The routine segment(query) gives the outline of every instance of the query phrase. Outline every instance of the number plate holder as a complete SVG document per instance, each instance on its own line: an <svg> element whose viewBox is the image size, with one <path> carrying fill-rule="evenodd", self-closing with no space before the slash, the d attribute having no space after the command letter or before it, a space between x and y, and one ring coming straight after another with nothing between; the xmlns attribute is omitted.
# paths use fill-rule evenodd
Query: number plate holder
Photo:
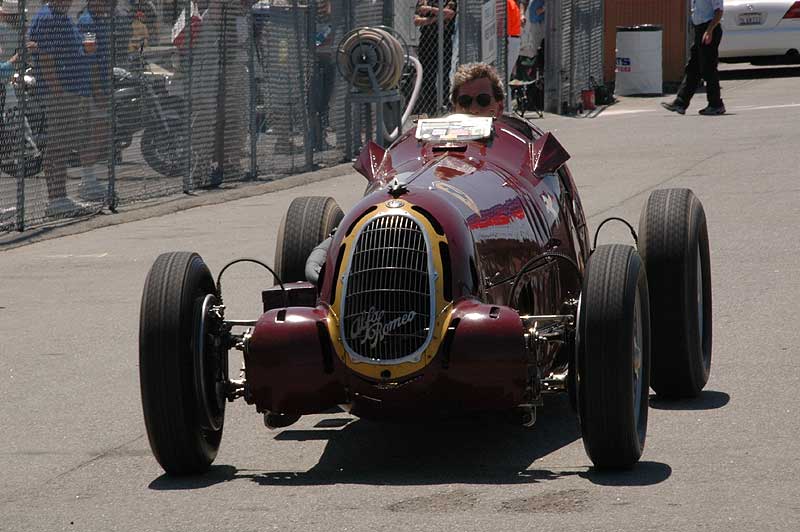
<svg viewBox="0 0 800 532"><path fill-rule="evenodd" d="M740 26L745 26L762 25L764 21L763 13L758 12L750 12L746 13L739 13L737 20L737 24Z"/></svg>

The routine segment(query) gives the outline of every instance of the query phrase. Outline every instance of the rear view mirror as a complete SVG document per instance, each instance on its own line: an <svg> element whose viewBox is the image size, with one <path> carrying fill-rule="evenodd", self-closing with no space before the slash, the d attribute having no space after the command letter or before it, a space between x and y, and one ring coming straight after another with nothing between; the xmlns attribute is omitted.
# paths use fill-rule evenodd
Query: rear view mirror
<svg viewBox="0 0 800 532"><path fill-rule="evenodd" d="M532 153L532 171L538 176L542 176L556 172L560 168L571 158L568 153L556 138L550 133L545 133L534 142Z"/></svg>
<svg viewBox="0 0 800 532"><path fill-rule="evenodd" d="M371 140L362 150L358 158L354 164L354 169L366 177L369 182L374 181L385 154L385 150Z"/></svg>

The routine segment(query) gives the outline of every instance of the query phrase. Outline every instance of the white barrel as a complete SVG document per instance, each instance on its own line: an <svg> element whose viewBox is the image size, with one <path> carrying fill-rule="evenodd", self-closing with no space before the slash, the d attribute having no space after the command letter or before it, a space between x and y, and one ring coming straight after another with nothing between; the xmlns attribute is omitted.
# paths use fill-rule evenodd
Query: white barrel
<svg viewBox="0 0 800 532"><path fill-rule="evenodd" d="M663 32L661 26L651 25L640 25L628 27L617 27L616 42L616 73L615 94L620 95L661 95L663 90L662 51L662 44Z"/></svg>

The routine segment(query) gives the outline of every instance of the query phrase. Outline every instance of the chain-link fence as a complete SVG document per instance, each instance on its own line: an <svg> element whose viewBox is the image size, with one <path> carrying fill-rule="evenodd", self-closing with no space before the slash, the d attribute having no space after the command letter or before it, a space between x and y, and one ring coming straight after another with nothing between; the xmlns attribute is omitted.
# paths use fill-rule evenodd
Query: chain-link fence
<svg viewBox="0 0 800 532"><path fill-rule="evenodd" d="M581 91L591 89L603 82L603 0L548 0L546 20L547 33L545 51L545 109L553 113L571 114L582 108Z"/></svg>
<svg viewBox="0 0 800 532"><path fill-rule="evenodd" d="M386 26L407 45L408 54L418 58L423 67L421 91L410 115L440 115L449 109L450 80L459 63L491 61L507 81L507 0L178 0L89 0L5 1L0 4L0 232L26 229L145 200L243 181L267 180L349 160L369 140L395 128L397 113L383 113L387 127L378 128L376 108L359 101L337 65L338 45L349 31L362 26ZM596 34L601 33L602 19L593 20L599 0L546 0L558 3L559 14L575 3L581 8L559 23L559 78L572 84L557 83L559 92L574 97L601 64ZM416 71L408 62L398 89L401 110L410 104Z"/></svg>

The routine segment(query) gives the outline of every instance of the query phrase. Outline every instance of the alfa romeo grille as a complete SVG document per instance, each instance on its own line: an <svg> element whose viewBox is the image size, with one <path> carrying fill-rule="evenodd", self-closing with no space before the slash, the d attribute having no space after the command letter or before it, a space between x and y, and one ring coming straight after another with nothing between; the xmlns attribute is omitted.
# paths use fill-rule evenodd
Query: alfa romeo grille
<svg viewBox="0 0 800 532"><path fill-rule="evenodd" d="M370 220L358 235L346 279L343 316L343 337L350 353L364 358L390 363L411 355L424 347L428 337L432 307L428 266L428 251L423 231L412 218L400 215L387 215Z"/></svg>

